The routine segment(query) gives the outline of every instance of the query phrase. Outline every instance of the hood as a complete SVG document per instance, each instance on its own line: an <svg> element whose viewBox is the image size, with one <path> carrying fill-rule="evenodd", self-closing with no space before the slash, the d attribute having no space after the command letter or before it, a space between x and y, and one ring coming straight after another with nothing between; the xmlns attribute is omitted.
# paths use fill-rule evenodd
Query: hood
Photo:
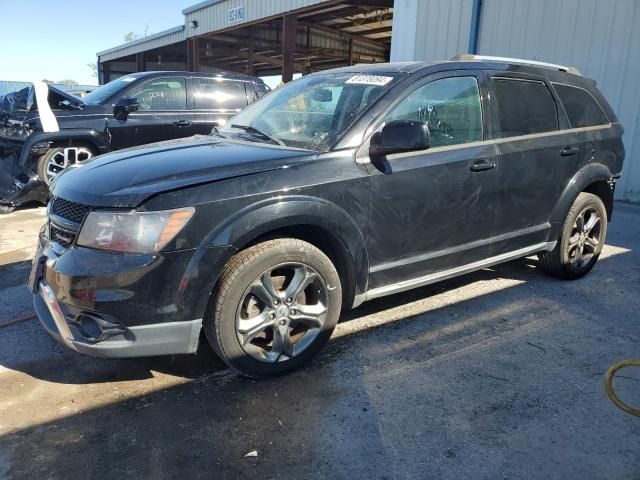
<svg viewBox="0 0 640 480"><path fill-rule="evenodd" d="M83 101L78 97L50 85L48 85L49 94L48 95L48 102L52 110L76 110L84 107Z"/></svg>
<svg viewBox="0 0 640 480"><path fill-rule="evenodd" d="M6 94L0 105L0 130L3 127L16 128L20 129L25 120L39 117L39 106L36 100L35 88L33 84L18 91ZM76 111L84 108L84 104L81 99L47 84L46 101L51 111L56 113L68 111ZM16 132L0 132L8 136L17 136Z"/></svg>
<svg viewBox="0 0 640 480"><path fill-rule="evenodd" d="M210 182L284 168L313 160L317 156L317 152L256 143L217 139L216 137L202 136L123 150L100 156L79 167L68 169L55 180L52 190L53 195L78 203L95 206L134 208L154 194Z"/></svg>

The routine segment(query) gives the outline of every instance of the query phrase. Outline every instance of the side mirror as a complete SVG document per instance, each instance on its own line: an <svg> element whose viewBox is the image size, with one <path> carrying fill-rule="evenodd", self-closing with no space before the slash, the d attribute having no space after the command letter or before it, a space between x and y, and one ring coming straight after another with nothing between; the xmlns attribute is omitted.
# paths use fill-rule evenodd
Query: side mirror
<svg viewBox="0 0 640 480"><path fill-rule="evenodd" d="M119 120L126 120L129 114L138 110L139 108L139 103L138 99L129 97L121 97L114 106L113 111L114 117Z"/></svg>
<svg viewBox="0 0 640 480"><path fill-rule="evenodd" d="M317 102L322 103L331 102L333 99L333 94L331 90L329 89L323 88L315 91L312 96L312 99Z"/></svg>
<svg viewBox="0 0 640 480"><path fill-rule="evenodd" d="M430 140L429 130L427 124L423 122L410 120L396 120L385 125L380 132L376 132L372 137L370 142L369 157L374 164L380 163L386 156L394 153L398 153L424 150L429 148Z"/></svg>

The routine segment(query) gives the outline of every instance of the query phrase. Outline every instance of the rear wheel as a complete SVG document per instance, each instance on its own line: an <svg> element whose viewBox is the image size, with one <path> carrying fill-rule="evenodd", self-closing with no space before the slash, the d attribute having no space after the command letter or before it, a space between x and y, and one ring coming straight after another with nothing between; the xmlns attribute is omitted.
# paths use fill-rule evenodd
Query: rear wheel
<svg viewBox="0 0 640 480"><path fill-rule="evenodd" d="M258 377L271 377L286 373L302 366L315 356L328 340L339 318L342 297L340 280L333 264L325 254L313 245L297 239L275 239L258 244L236 254L225 267L218 285L213 302L204 324L206 336L213 348L226 363L247 376Z"/></svg>
<svg viewBox="0 0 640 480"><path fill-rule="evenodd" d="M603 248L608 225L606 209L601 199L595 195L583 192L577 197L568 213L563 226L561 234L554 250L539 255L540 265L546 272L559 278L574 279L581 277L590 271L595 264Z"/></svg>
<svg viewBox="0 0 640 480"><path fill-rule="evenodd" d="M93 149L88 146L81 144L65 147L56 147L52 148L38 160L37 171L39 177L49 186L55 177L65 169L70 166L76 164L80 164L94 157L95 153Z"/></svg>

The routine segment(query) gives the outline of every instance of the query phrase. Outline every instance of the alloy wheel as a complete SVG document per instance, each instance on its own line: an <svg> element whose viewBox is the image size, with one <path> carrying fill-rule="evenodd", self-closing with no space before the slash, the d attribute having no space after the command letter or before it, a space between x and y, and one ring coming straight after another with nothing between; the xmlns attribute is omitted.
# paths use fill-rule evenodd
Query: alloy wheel
<svg viewBox="0 0 640 480"><path fill-rule="evenodd" d="M599 248L602 241L601 235L602 219L598 210L593 207L587 207L579 213L573 225L567 248L568 257L571 265L577 268L581 268L588 264L599 251Z"/></svg>
<svg viewBox="0 0 640 480"><path fill-rule="evenodd" d="M51 182L58 174L71 165L83 163L93 157L93 152L85 147L67 147L59 149L52 155L47 163L45 171L47 177L45 180L47 184L50 184Z"/></svg>
<svg viewBox="0 0 640 480"><path fill-rule="evenodd" d="M236 334L239 342L245 352L255 359L264 362L273 363L285 361L296 357L312 344L324 325L328 310L328 289L325 281L313 268L301 263L288 263L273 267L256 277L244 293L237 309L236 322Z"/></svg>

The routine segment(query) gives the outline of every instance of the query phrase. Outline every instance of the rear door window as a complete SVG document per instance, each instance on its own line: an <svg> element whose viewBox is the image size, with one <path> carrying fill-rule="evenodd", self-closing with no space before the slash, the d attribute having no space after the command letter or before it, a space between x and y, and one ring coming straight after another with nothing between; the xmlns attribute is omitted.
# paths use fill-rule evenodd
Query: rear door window
<svg viewBox="0 0 640 480"><path fill-rule="evenodd" d="M494 129L497 137L502 138L554 131L558 129L557 107L552 93L544 82L540 81L499 78L492 78L493 90L492 101L494 114Z"/></svg>
<svg viewBox="0 0 640 480"><path fill-rule="evenodd" d="M570 123L573 128L601 125L609 123L608 119L600 106L591 94L587 91L581 88L560 84L553 84L554 87L563 105L568 117Z"/></svg>
<svg viewBox="0 0 640 480"><path fill-rule="evenodd" d="M225 110L238 111L247 106L247 96L245 90L244 82L224 80L213 78L193 78L194 94L194 108L200 110Z"/></svg>

